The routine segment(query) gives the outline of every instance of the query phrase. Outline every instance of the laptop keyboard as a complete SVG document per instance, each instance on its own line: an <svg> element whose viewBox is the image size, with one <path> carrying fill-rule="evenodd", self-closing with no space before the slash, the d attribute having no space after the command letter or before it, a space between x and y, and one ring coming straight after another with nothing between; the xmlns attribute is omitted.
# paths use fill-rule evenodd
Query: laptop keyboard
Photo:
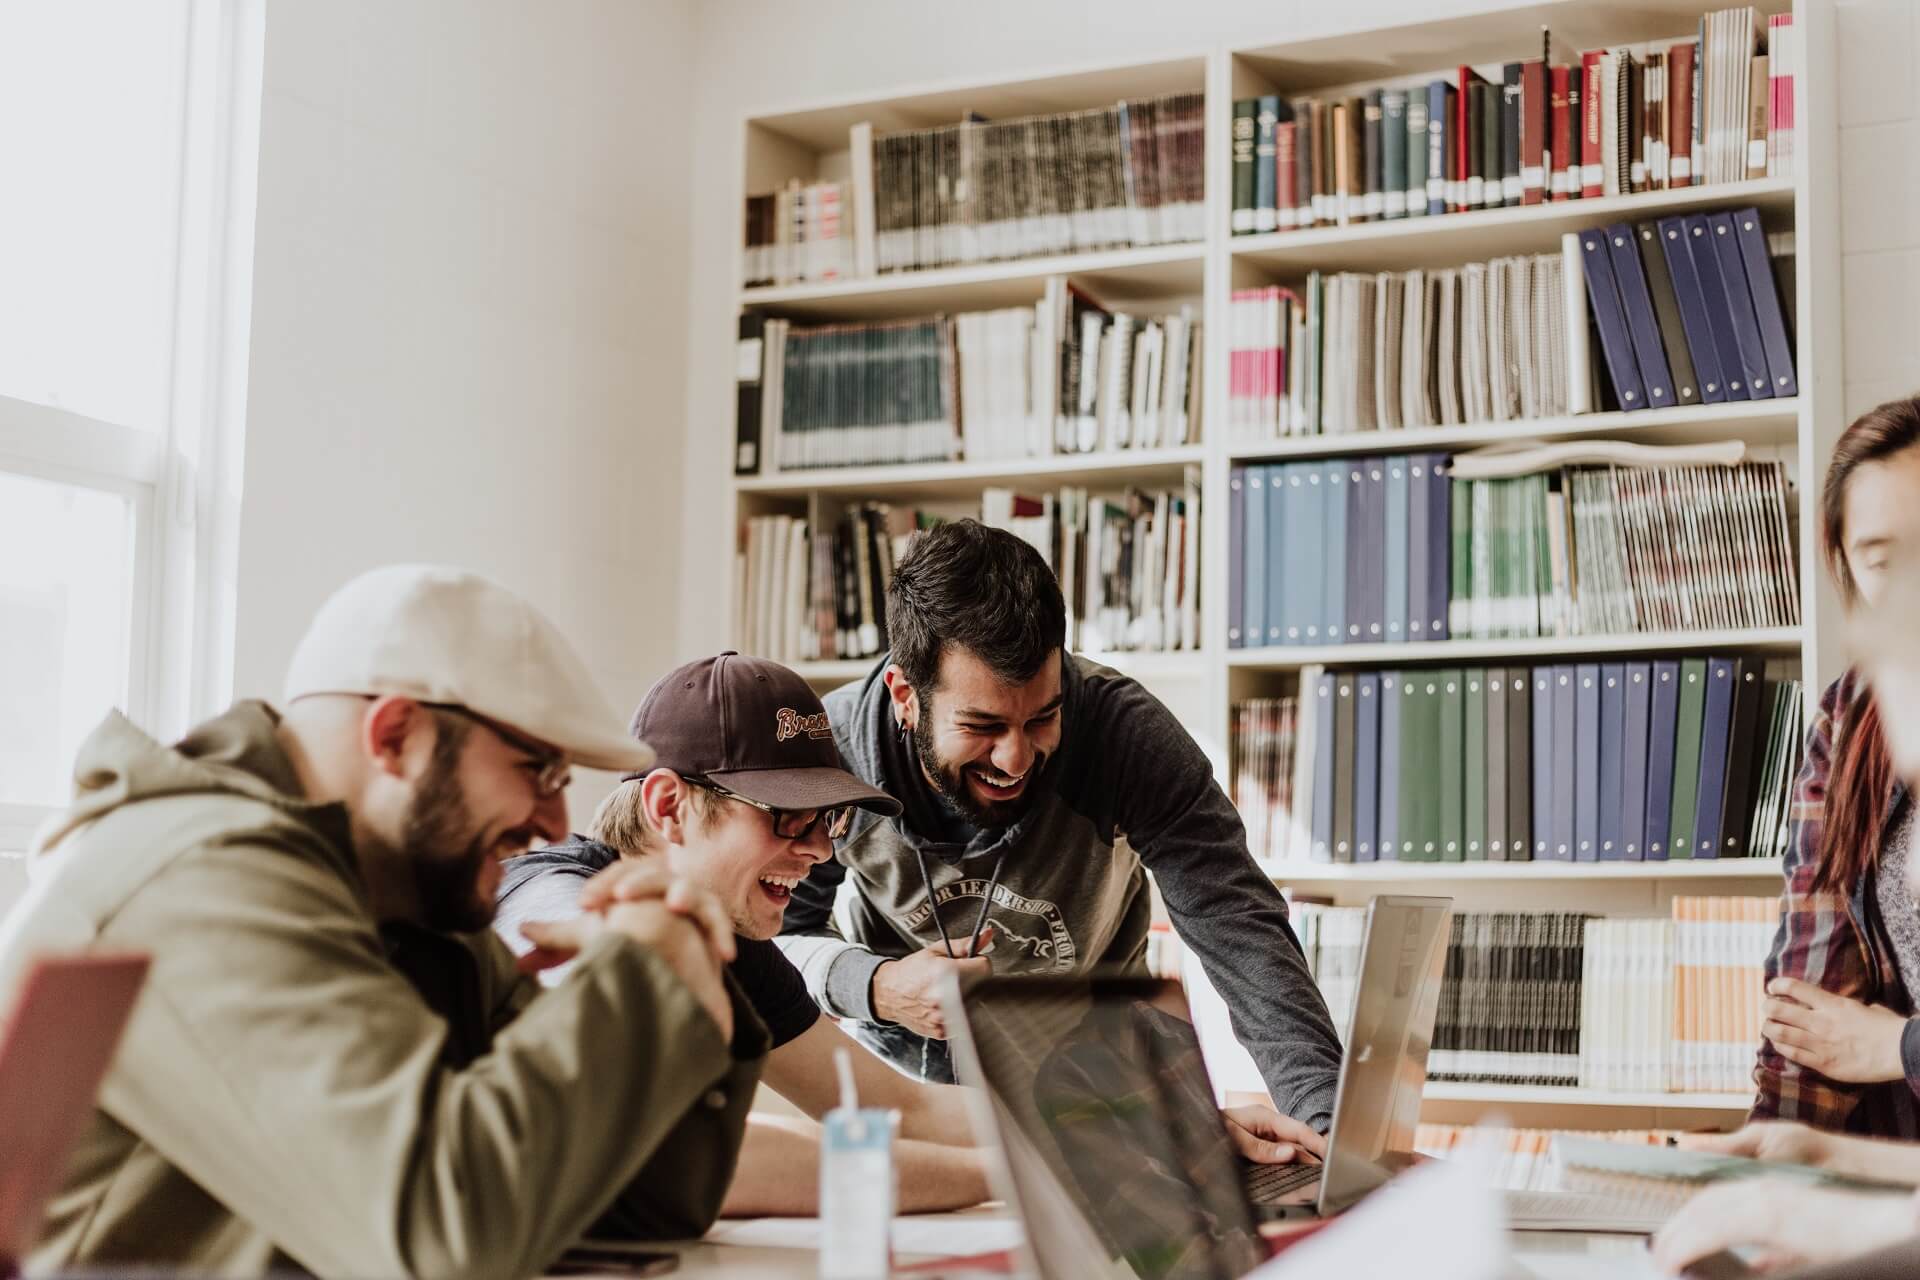
<svg viewBox="0 0 1920 1280"><path fill-rule="evenodd" d="M1281 1164L1256 1164L1246 1167L1243 1175L1245 1190L1249 1201L1254 1204L1272 1203L1289 1193L1318 1180L1323 1169L1320 1165L1300 1163Z"/></svg>

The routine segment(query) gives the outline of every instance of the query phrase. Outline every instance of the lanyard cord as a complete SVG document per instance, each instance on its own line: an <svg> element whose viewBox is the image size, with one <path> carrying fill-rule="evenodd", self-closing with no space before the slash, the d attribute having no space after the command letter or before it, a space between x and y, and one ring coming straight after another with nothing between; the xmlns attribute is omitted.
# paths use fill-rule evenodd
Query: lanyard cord
<svg viewBox="0 0 1920 1280"><path fill-rule="evenodd" d="M930 910L949 958L957 958L951 939L941 918L935 898L924 849L916 846L915 851L924 885L928 894ZM969 955L980 934L986 923L993 894L999 883L1006 853L1004 847L996 858L989 883L969 939Z"/></svg>

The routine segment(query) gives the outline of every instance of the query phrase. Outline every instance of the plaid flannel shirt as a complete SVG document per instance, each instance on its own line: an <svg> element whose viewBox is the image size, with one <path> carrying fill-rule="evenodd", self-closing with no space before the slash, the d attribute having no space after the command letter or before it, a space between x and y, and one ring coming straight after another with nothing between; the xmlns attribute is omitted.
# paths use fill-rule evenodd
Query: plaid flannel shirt
<svg viewBox="0 0 1920 1280"><path fill-rule="evenodd" d="M1862 690L1858 675L1850 670L1825 690L1795 786L1791 815L1792 837L1784 862L1784 899L1780 924L1765 964L1765 979L1783 976L1801 979L1833 993L1911 1014L1913 1010L1877 906L1872 869L1845 893L1814 889L1836 726L1845 722ZM1920 1119L1908 1081L1862 1084L1835 1081L1790 1062L1763 1038L1753 1073L1758 1094L1749 1119L1798 1120L1816 1128L1907 1138L1920 1137ZM1905 787L1897 785L1881 828L1883 840L1907 800Z"/></svg>

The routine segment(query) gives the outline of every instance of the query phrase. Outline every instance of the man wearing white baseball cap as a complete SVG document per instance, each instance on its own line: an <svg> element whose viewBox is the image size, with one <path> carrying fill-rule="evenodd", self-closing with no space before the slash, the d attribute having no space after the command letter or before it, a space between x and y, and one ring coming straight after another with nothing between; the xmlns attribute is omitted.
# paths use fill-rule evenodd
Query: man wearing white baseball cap
<svg viewBox="0 0 1920 1280"><path fill-rule="evenodd" d="M735 953L728 916L708 893L657 868L615 867L589 885L579 917L528 929L544 962L574 961L565 979L544 992L488 929L501 860L565 821L560 799L572 763L627 772L648 768L654 753L627 734L557 630L524 600L476 575L432 566L393 566L355 578L324 604L292 661L282 710L244 701L168 748L112 713L81 748L72 808L40 836L34 885L0 930L0 971L12 972L36 949L98 947L150 952L152 973L28 1269L154 1264L232 1275L296 1268L319 1274L519 1276L537 1273L587 1230L662 1237L702 1232L724 1197L768 1036L722 967Z"/></svg>

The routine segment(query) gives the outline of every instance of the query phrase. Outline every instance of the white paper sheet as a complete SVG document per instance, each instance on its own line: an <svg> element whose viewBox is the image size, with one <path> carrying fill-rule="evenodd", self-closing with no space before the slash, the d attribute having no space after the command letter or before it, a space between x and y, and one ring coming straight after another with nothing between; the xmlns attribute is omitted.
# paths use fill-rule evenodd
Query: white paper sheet
<svg viewBox="0 0 1920 1280"><path fill-rule="evenodd" d="M897 1256L967 1256L1012 1249L1021 1242L1021 1229L1016 1219L995 1216L940 1214L896 1217L893 1224L893 1248ZM817 1218L762 1218L722 1221L706 1234L705 1242L715 1244L818 1250L820 1242L820 1224Z"/></svg>

